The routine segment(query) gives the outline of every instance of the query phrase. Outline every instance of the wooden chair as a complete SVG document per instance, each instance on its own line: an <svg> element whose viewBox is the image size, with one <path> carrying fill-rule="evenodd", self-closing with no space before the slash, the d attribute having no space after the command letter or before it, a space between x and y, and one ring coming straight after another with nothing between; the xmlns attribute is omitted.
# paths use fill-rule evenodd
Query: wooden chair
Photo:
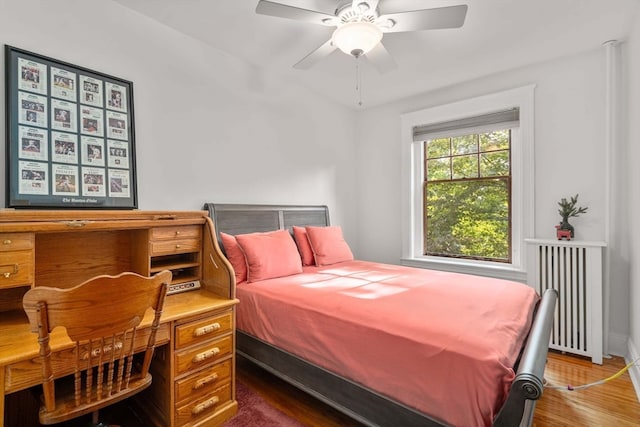
<svg viewBox="0 0 640 427"><path fill-rule="evenodd" d="M40 424L53 424L92 413L94 425L98 422L98 410L129 397L150 385L152 380L149 369L154 349L156 332L159 325L167 288L172 278L172 273L165 270L149 278L133 273L123 273L117 276L98 276L72 288L33 287L24 295L23 306L28 316L32 332L37 333L42 363L43 385L43 402L39 414ZM63 360L57 358L53 361L49 340L50 331L59 326L65 327L68 337L75 342L72 359L61 352ZM136 331L148 308L152 308L155 312L150 331ZM55 365L58 370L71 364L75 366L74 375L56 379ZM141 362L137 355L134 364L134 353L145 351Z"/></svg>

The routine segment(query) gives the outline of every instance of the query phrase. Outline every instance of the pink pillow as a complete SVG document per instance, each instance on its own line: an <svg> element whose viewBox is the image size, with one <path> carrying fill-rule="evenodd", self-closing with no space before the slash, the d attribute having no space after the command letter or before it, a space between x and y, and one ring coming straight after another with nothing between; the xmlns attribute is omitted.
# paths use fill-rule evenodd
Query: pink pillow
<svg viewBox="0 0 640 427"><path fill-rule="evenodd" d="M221 232L220 234L227 258L230 262L235 272L236 284L239 284L247 280L247 264L245 256L242 250L238 244L235 236Z"/></svg>
<svg viewBox="0 0 640 427"><path fill-rule="evenodd" d="M278 230L273 232L242 234L236 236L237 241L245 255L247 262L247 282L253 282L278 277L286 276L301 273L302 269L301 258L295 243L287 230Z"/></svg>
<svg viewBox="0 0 640 427"><path fill-rule="evenodd" d="M293 226L293 234L299 251L301 256L302 261L302 265L306 266L315 265L314 255L309 242L306 229L303 227Z"/></svg>
<svg viewBox="0 0 640 427"><path fill-rule="evenodd" d="M306 229L309 242L314 254L315 261L317 266L329 265L339 262L353 260L353 255L346 241L344 240L341 227L337 226L317 227L308 226Z"/></svg>

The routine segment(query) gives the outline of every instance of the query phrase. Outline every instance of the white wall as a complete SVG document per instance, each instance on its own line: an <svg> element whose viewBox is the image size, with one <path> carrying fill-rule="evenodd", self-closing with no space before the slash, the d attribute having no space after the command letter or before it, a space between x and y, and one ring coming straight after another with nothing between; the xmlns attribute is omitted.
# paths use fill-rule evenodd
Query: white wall
<svg viewBox="0 0 640 427"><path fill-rule="evenodd" d="M353 124L355 112L322 99L318 95L264 72L260 69L187 37L113 2L96 0L0 0L0 44L6 44L132 81L134 86L139 209L201 209L204 202L287 203L329 204L333 223L344 225L347 241L355 241L355 203L350 195L354 192L355 177L352 166L355 154ZM0 149L0 177L5 178L5 151ZM5 105L0 106L0 132L5 133ZM4 185L0 185L0 203L5 206ZM5 99L3 84L0 98Z"/></svg>
<svg viewBox="0 0 640 427"><path fill-rule="evenodd" d="M401 193L406 187L401 181L401 150L409 147L402 147L400 121L401 114L535 83L535 238L555 238L554 225L559 222L557 200L579 193L579 205L590 207L588 213L572 220L577 239L599 241L605 240L606 195L605 154L605 49L599 49L490 76L416 96L409 99L363 112L358 120L358 236L358 251L361 258L398 264L401 254L401 222L408 220L401 217ZM611 286L611 320L610 331L623 342L629 334L628 280L625 271L614 271ZM617 339L618 346L609 350L618 354L624 354L625 350ZM616 258L612 260L612 265L627 265ZM612 248L612 256L620 251Z"/></svg>
<svg viewBox="0 0 640 427"><path fill-rule="evenodd" d="M629 217L630 217L628 232L629 240L630 276L630 337L628 345L628 357L629 361L637 359L640 355L640 225L637 214L640 210L640 192L637 185L640 181L640 169L637 161L640 157L640 98L640 12L635 19L634 30L630 36L627 45L629 54L628 67L628 114L629 119L627 157L626 176L631 184L628 188ZM636 366L630 371L638 397L640 398L640 367Z"/></svg>

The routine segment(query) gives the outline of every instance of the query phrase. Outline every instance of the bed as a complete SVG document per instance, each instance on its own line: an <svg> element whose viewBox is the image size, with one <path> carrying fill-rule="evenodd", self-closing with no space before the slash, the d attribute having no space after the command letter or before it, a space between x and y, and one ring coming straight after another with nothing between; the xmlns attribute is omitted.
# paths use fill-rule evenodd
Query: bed
<svg viewBox="0 0 640 427"><path fill-rule="evenodd" d="M230 257L231 237L242 248L248 264L249 282L238 277L237 353L366 425L375 426L436 426L449 425L508 426L531 425L536 400L542 395L544 370L557 294L551 290L540 297L530 287L514 282L349 259L345 245L322 246L319 237L341 231L331 226L327 206L287 206L222 204L208 203L204 207L212 218L221 245ZM273 238L277 235L282 245L294 245L300 266L296 265L290 250L270 264L267 259L275 252L261 253L261 244L254 245L254 238ZM316 262L305 261L307 249L296 246L301 232L308 232Z"/></svg>

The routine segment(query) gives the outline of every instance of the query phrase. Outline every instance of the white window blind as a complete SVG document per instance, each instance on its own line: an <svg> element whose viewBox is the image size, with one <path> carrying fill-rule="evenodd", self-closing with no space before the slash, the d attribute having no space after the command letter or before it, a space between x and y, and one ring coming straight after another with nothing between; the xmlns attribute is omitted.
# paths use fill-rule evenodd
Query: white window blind
<svg viewBox="0 0 640 427"><path fill-rule="evenodd" d="M430 140L445 137L453 137L471 134L483 133L501 129L511 129L519 126L519 107L507 110L484 114L479 116L469 117L448 121L417 126L413 126L413 141L416 142Z"/></svg>

